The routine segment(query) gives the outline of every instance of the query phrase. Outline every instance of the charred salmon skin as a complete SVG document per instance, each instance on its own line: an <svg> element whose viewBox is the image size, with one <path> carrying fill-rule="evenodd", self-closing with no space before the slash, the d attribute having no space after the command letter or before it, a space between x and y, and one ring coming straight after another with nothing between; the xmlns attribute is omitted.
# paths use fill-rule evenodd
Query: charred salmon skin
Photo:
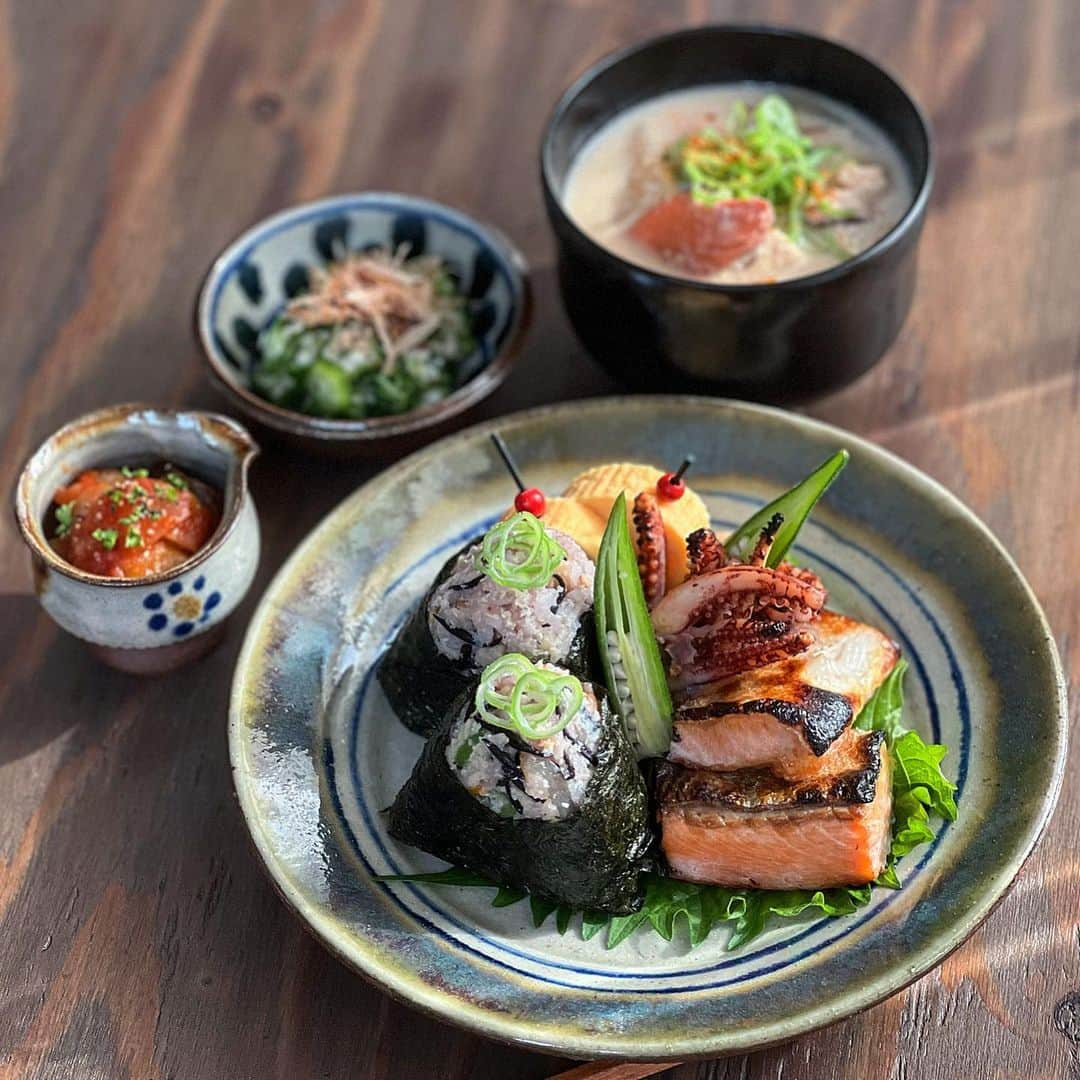
<svg viewBox="0 0 1080 1080"><path fill-rule="evenodd" d="M678 701L674 718L674 738L668 757L682 764L723 771L767 767L781 777L796 779L815 776L828 767L822 757L848 734L852 720L894 667L900 655L896 645L877 629L826 609L809 627L815 642L801 654L690 690Z"/></svg>
<svg viewBox="0 0 1080 1080"><path fill-rule="evenodd" d="M836 771L810 780L785 781L762 769L728 773L686 768L664 761L657 768L656 793L662 850L672 876L689 881L727 886L772 889L817 888L864 885L874 880L883 869L890 845L891 809L891 766L881 732L852 732L856 739Z"/></svg>

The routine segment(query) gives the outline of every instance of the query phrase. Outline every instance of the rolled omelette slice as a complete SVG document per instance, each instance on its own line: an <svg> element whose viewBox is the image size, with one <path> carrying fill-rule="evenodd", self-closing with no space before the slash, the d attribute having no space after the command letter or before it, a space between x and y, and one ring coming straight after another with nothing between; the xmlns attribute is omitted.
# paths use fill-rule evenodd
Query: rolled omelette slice
<svg viewBox="0 0 1080 1080"><path fill-rule="evenodd" d="M574 499L563 496L547 497L546 506L542 519L545 527L560 531L574 538L578 542L589 557L595 562L607 520L607 514L602 518L590 507L582 504Z"/></svg>
<svg viewBox="0 0 1080 1080"><path fill-rule="evenodd" d="M568 486L561 501L572 500L580 507L591 512L600 523L596 541L597 548L613 504L619 493L625 493L628 509L632 508L635 497L642 492L656 493L656 483L664 473L651 465L632 463L613 463L593 467L579 474ZM710 524L709 513L703 501L688 485L682 497L676 500L657 498L664 525L666 544L666 580L669 588L684 581L690 572L685 539L691 533ZM552 520L550 524L569 533L595 558L587 543L573 529Z"/></svg>

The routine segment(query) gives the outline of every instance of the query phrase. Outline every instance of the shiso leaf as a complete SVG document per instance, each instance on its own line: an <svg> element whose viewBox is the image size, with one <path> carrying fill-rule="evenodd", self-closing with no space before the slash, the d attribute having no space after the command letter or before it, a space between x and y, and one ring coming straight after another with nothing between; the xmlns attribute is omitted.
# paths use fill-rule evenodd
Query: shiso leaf
<svg viewBox="0 0 1080 1080"><path fill-rule="evenodd" d="M374 880L382 882L405 882L455 886L500 888L496 883L485 877L462 868L453 866L441 871L412 874L377 875Z"/></svg>
<svg viewBox="0 0 1080 1080"><path fill-rule="evenodd" d="M775 568L784 558L813 508L848 462L850 455L846 449L841 449L795 486L752 515L729 536L723 545L729 556L735 561L744 562L749 559L757 540L766 524L778 513L783 520L776 534L766 561L768 567Z"/></svg>
<svg viewBox="0 0 1080 1080"><path fill-rule="evenodd" d="M604 913L592 912L586 912L582 913L581 932L582 940L588 941L603 929L610 922L610 916Z"/></svg>
<svg viewBox="0 0 1080 1080"><path fill-rule="evenodd" d="M594 589L594 610L598 643L606 682L613 705L622 720L639 759L662 756L669 748L672 735L672 703L662 660L649 615L628 525L625 495L620 493L611 510L597 556ZM622 696L618 691L608 641L608 632L614 632L627 684Z"/></svg>
<svg viewBox="0 0 1080 1080"><path fill-rule="evenodd" d="M546 920L558 907L558 903L531 894L530 899L530 906L534 926L538 928L543 925Z"/></svg>
<svg viewBox="0 0 1080 1080"><path fill-rule="evenodd" d="M557 907L556 914L556 927L560 935L564 935L569 926L571 919L574 914L574 910L566 904L561 904Z"/></svg>
<svg viewBox="0 0 1080 1080"><path fill-rule="evenodd" d="M831 918L849 915L870 902L873 887L899 888L901 883L895 865L916 846L933 841L935 833L930 824L930 813L949 821L956 820L955 787L939 769L947 749L924 742L917 732L905 730L900 723L903 701L902 681L908 665L902 659L861 711L854 724L862 730L881 730L894 760L892 842L887 865L873 885L819 890L770 890L732 889L684 882L653 873L643 875L646 891L642 909L629 915L612 917L596 912L582 913L580 933L588 941L607 926L606 946L613 949L645 925L669 942L684 922L691 948L698 946L721 924L731 923L726 949L737 950L762 933L773 918L793 918L813 910ZM416 881L430 884L480 886L496 889L495 906L502 906L513 893L476 874L454 867L440 873L384 876L381 881ZM569 926L574 913L569 908L531 895L529 899L534 925L539 927L556 911L556 929L562 934Z"/></svg>
<svg viewBox="0 0 1080 1080"><path fill-rule="evenodd" d="M611 917L606 945L609 950L616 947L645 923L648 918L648 913L644 905L641 910L626 916Z"/></svg>
<svg viewBox="0 0 1080 1080"><path fill-rule="evenodd" d="M890 857L885 867L874 884L881 887L895 889L899 889L902 884L895 870L895 864L893 860L895 853L895 844L890 853ZM931 839L934 837L931 832Z"/></svg>
<svg viewBox="0 0 1080 1080"><path fill-rule="evenodd" d="M513 905L524 899L528 894L521 890L501 886L492 902L492 907L504 907Z"/></svg>

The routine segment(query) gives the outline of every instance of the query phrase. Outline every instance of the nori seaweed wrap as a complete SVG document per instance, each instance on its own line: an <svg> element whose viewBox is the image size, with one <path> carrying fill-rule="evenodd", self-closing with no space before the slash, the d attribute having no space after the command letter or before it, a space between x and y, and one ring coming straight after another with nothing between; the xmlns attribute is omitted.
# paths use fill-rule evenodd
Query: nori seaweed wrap
<svg viewBox="0 0 1080 1080"><path fill-rule="evenodd" d="M478 638L467 628L442 622L444 643L442 652L432 634L429 612L440 588L456 576L457 582L447 587L463 599L494 588L479 571L471 571L462 557L479 542L474 539L453 555L442 568L429 591L399 631L380 660L377 676L390 704L401 721L415 733L428 737L437 727L453 703L490 659L501 651L521 651L535 659L552 660L584 679L598 677L601 670L591 606L592 564L573 540L556 533L573 560L588 564L588 610L573 620L577 627L567 650L531 650L511 643L501 650L501 639L509 635L506 623L486 628ZM567 596L567 588L556 592L556 603L542 609L542 618L560 630L557 620L568 618L560 610L559 599ZM456 659L446 656L445 639L460 643Z"/></svg>
<svg viewBox="0 0 1080 1080"><path fill-rule="evenodd" d="M588 706L579 711L580 722L567 728L563 747L553 747L559 739L530 744L517 735L482 723L474 703L475 682L444 717L389 811L389 832L398 840L487 877L497 884L529 891L532 896L584 910L624 915L638 909L643 899L638 876L648 867L651 838L646 787L620 720L610 710L603 689L585 683ZM537 755L540 744L561 761L552 783L535 771L538 765L552 769L552 758ZM478 738L486 739L484 757L476 769L467 759ZM490 757L503 771L485 783L482 773ZM526 795L526 786L540 797Z"/></svg>

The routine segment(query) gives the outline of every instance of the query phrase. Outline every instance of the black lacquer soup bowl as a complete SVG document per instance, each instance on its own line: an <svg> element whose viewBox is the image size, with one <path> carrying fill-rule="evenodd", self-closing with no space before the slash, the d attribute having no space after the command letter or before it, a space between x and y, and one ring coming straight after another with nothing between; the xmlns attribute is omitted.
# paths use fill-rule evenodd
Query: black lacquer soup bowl
<svg viewBox="0 0 1080 1080"><path fill-rule="evenodd" d="M559 282L567 314L584 345L600 365L631 389L660 392L689 391L776 402L806 399L841 387L876 364L896 339L910 308L916 281L917 250L932 181L933 168L930 129L917 104L892 77L867 58L839 44L799 32L766 27L706 26L655 38L603 58L572 85L556 105L541 144L541 172L547 211L557 239ZM700 86L748 81L788 84L824 95L867 117L892 141L910 174L913 201L895 226L869 248L830 269L805 277L759 285L722 285L691 280L645 269L610 252L578 227L562 205L567 177L585 142L613 117L636 104L668 92Z"/></svg>

